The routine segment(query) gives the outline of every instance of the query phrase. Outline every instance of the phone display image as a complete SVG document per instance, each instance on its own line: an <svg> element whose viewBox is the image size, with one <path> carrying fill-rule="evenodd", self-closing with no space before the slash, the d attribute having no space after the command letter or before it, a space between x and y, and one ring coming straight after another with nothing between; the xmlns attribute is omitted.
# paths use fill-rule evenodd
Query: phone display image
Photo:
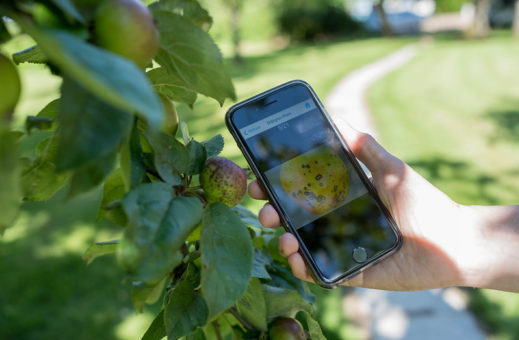
<svg viewBox="0 0 519 340"><path fill-rule="evenodd" d="M285 192L299 207L313 214L319 215L323 214L340 205L345 201L349 188L349 180L348 171L344 162L334 151L325 146L320 146L296 157L282 164L279 173L280 182ZM266 175L270 177L268 171Z"/></svg>
<svg viewBox="0 0 519 340"><path fill-rule="evenodd" d="M318 282L325 286L332 286L342 279L357 272L398 247L400 240L396 226L371 187L368 179L340 139L307 85L297 83L284 86L247 103L239 104L228 112L227 122L258 178L264 185L273 203L277 208L287 229L298 238L301 251Z"/></svg>
<svg viewBox="0 0 519 340"><path fill-rule="evenodd" d="M280 201L283 202L284 208L294 227L298 229L312 222L368 192L364 187L344 155L340 156L339 150L335 151L331 145L323 144L300 154L264 172L270 184ZM282 150L283 145L278 145Z"/></svg>

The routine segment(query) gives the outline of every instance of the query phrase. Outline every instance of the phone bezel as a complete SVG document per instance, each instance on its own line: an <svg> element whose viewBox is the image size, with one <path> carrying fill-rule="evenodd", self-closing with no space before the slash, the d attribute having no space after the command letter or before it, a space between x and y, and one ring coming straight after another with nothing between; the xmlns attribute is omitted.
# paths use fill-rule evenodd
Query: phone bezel
<svg viewBox="0 0 519 340"><path fill-rule="evenodd" d="M229 108L226 114L225 119L227 127L257 178L265 189L270 202L279 214L283 227L297 238L300 245L299 251L309 268L312 276L317 284L325 288L334 288L342 282L349 280L371 266L379 262L394 253L401 247L402 241L402 237L399 228L391 215L381 200L375 188L361 167L353 153L339 131L337 127L325 109L315 92L309 84L302 80L291 80L236 104ZM232 121L232 115L239 109L285 88L298 85L305 87L321 112L330 125L345 151L348 158L371 196L376 202L386 218L394 233L396 238L395 244L367 262L362 264L340 275L332 280L325 278L321 273L305 245L296 230L291 224L289 219L282 206L278 201L277 197L264 173L258 168L253 160L252 155L245 141Z"/></svg>

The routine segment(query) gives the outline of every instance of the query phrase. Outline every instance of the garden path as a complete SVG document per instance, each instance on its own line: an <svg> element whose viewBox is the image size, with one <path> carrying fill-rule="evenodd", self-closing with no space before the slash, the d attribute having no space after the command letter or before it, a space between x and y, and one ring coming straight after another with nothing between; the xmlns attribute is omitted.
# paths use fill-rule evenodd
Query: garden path
<svg viewBox="0 0 519 340"><path fill-rule="evenodd" d="M359 288L346 288L342 305L346 317L357 325L362 336L367 339L377 340L396 339L418 339L422 340L437 339L449 340L470 339L474 340L485 339L485 334L479 329L474 317L467 309L468 296L462 289L451 287L450 288L411 292L397 292L374 290ZM334 121L345 121L359 130L377 136L366 99L366 93L369 87L377 80L408 62L419 52L421 47L420 42L406 46L373 63L367 65L347 75L334 88L326 101L326 108Z"/></svg>

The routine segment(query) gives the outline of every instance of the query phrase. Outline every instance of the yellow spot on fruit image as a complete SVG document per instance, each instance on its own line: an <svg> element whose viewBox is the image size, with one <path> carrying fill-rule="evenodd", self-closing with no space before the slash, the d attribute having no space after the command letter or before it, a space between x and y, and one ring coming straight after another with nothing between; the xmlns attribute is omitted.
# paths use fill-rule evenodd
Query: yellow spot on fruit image
<svg viewBox="0 0 519 340"><path fill-rule="evenodd" d="M313 214L320 215L340 205L347 197L349 190L349 177L347 167L341 158L332 150L325 146L320 146L296 157L282 164L280 171L280 181L283 188L289 197L301 208Z"/></svg>

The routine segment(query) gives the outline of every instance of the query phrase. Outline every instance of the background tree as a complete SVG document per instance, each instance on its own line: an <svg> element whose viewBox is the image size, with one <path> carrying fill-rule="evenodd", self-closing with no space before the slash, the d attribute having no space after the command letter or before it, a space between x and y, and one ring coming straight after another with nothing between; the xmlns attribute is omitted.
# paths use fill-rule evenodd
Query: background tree
<svg viewBox="0 0 519 340"><path fill-rule="evenodd" d="M515 35L519 37L519 0L516 0L514 9L514 13L513 30Z"/></svg>
<svg viewBox="0 0 519 340"><path fill-rule="evenodd" d="M374 10L378 13L380 21L381 27L381 31L384 36L391 36L393 35L393 31L391 27L390 23L387 17L387 14L384 7L384 1L386 0L379 0L374 2Z"/></svg>
<svg viewBox="0 0 519 340"><path fill-rule="evenodd" d="M235 62L240 63L242 60L240 49L241 38L240 31L240 22L241 18L240 13L244 0L225 0L225 2L229 8L231 12L231 26L233 49L233 58Z"/></svg>
<svg viewBox="0 0 519 340"><path fill-rule="evenodd" d="M489 15L490 8L491 4L491 0L474 0L474 4L475 8L474 14L473 21L466 33L466 36L472 38L483 38L488 36L490 32Z"/></svg>
<svg viewBox="0 0 519 340"><path fill-rule="evenodd" d="M276 16L277 25L280 32L295 41L308 41L336 36L355 36L363 31L362 26L348 15L342 3L335 0L319 0L315 1L293 0L277 0L273 3L277 7Z"/></svg>

